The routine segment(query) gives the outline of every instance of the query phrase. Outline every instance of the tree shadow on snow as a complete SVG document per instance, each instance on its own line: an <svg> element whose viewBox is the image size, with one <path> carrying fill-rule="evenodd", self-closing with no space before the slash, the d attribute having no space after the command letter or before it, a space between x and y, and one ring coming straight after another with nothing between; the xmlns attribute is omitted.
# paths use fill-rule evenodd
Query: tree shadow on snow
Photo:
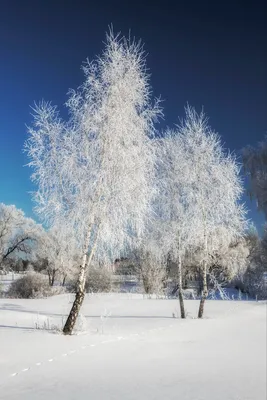
<svg viewBox="0 0 267 400"><path fill-rule="evenodd" d="M36 330L36 328L32 327L15 326L13 326L15 325L0 325L0 330L1 328L12 329L18 329L28 331Z"/></svg>
<svg viewBox="0 0 267 400"><path fill-rule="evenodd" d="M41 315L49 317L60 317L65 316L68 314L59 313L41 312L43 311L34 310L22 309L22 306L17 306L10 304L5 304L2 306L0 306L0 311L11 311L25 313L33 314L38 315L36 314Z"/></svg>
<svg viewBox="0 0 267 400"><path fill-rule="evenodd" d="M111 315L107 316L103 315L84 315L84 317L89 318L98 318L119 319L173 319L173 316L147 316L129 315L131 316L125 315Z"/></svg>

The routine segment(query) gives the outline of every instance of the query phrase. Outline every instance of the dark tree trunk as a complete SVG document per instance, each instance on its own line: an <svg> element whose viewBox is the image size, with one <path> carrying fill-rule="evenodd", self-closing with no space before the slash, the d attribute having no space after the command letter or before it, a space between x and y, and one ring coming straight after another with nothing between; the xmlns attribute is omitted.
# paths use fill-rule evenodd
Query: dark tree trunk
<svg viewBox="0 0 267 400"><path fill-rule="evenodd" d="M52 277L50 272L48 271L49 285L52 286Z"/></svg>
<svg viewBox="0 0 267 400"><path fill-rule="evenodd" d="M180 314L182 319L185 319L186 317L185 311L183 294L182 279L182 267L181 258L179 254L178 261L178 293L180 308Z"/></svg>
<svg viewBox="0 0 267 400"><path fill-rule="evenodd" d="M75 324L79 314L79 312L85 296L85 283L86 279L87 263L87 254L85 253L83 257L82 264L81 266L80 264L80 270L78 279L75 299L64 327L62 332L66 335L71 335L73 331Z"/></svg>
<svg viewBox="0 0 267 400"><path fill-rule="evenodd" d="M64 327L63 332L66 335L71 335L72 333L82 305L85 295L85 289L81 290L78 290L76 294L74 302L72 306L71 310Z"/></svg>
<svg viewBox="0 0 267 400"><path fill-rule="evenodd" d="M88 268L91 263L96 248L99 232L99 228L97 234L97 235L89 256L88 255L87 250L89 245L90 239L90 230L88 233L87 239L85 247L85 251L80 268L79 279L78 277L77 287L75 299L65 325L62 332L66 335L71 335L73 331L81 307L85 296L85 292L86 274Z"/></svg>
<svg viewBox="0 0 267 400"><path fill-rule="evenodd" d="M52 272L51 286L54 286L55 280L56 271L54 269Z"/></svg>
<svg viewBox="0 0 267 400"><path fill-rule="evenodd" d="M200 302L198 314L198 318L202 318L204 313L204 307L205 301L208 295L207 280L207 269L206 262L203 267L203 289Z"/></svg>
<svg viewBox="0 0 267 400"><path fill-rule="evenodd" d="M179 298L180 310L181 318L184 319L186 318L184 303L184 300L182 290L179 289L178 296L179 294Z"/></svg>
<svg viewBox="0 0 267 400"><path fill-rule="evenodd" d="M66 275L65 274L63 278L62 285L64 288L66 280Z"/></svg>
<svg viewBox="0 0 267 400"><path fill-rule="evenodd" d="M48 270L49 285L52 286L50 287L54 286L55 280L56 270L54 269L50 271Z"/></svg>

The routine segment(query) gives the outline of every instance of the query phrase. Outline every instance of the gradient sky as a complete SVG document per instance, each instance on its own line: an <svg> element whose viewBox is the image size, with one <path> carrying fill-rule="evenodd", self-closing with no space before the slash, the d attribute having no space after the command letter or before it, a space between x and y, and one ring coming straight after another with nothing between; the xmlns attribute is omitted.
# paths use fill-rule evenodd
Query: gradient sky
<svg viewBox="0 0 267 400"><path fill-rule="evenodd" d="M28 216L33 216L30 192L33 188L30 179L30 169L24 166L27 160L21 149L27 136L26 128L31 122L30 105L42 99L49 100L60 106L65 102L68 88L75 88L84 80L80 66L86 58L92 59L102 51L107 29L112 23L115 32L119 31L127 35L131 29L131 35L142 39L148 52L147 63L152 75L151 82L155 95L164 98L165 119L159 129L174 125L183 114L184 105L188 102L199 110L203 106L210 119L210 124L222 137L225 147L239 154L241 148L248 144L256 145L266 135L267 123L266 107L267 103L267 29L265 25L267 15L263 1L254 1L247 7L244 1L223 2L187 1L100 1L0 0L0 46L1 52L0 75L0 201L23 209ZM247 205L251 210L249 215L259 227L263 220L263 215L255 211L255 205L247 198Z"/></svg>

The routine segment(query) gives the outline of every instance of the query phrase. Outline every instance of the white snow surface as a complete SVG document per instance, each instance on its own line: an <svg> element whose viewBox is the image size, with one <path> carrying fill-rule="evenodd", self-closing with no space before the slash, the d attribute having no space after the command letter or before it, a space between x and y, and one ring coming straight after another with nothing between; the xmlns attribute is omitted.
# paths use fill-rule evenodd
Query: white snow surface
<svg viewBox="0 0 267 400"><path fill-rule="evenodd" d="M267 312L266 302L234 301L206 301L205 318L201 320L196 319L198 305L198 301L186 300L187 320L172 317L178 313L178 300L156 299L144 299L141 295L123 294L87 295L82 308L82 316L79 322L79 332L71 336L64 336L56 331L55 327L61 328L72 301L71 295L62 295L47 299L29 300L0 299L0 399L11 400L19 399L36 400L80 399L163 400L266 400L266 334Z"/></svg>

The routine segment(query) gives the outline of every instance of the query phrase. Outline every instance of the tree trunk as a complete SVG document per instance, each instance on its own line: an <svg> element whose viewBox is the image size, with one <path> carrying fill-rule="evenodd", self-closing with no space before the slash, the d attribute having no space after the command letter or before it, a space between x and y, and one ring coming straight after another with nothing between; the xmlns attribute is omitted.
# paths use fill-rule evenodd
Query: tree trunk
<svg viewBox="0 0 267 400"><path fill-rule="evenodd" d="M200 302L198 314L198 318L202 318L203 316L204 311L204 307L205 301L208 295L207 282L207 265L205 261L203 268L203 289Z"/></svg>
<svg viewBox="0 0 267 400"><path fill-rule="evenodd" d="M85 248L86 249L82 260L82 264L80 267L80 271L78 280L77 285L76 296L67 320L63 329L63 333L66 335L71 335L73 331L75 324L79 314L80 309L82 305L85 295L86 272L92 260L97 243L99 232L99 226L98 231L92 248L89 257L88 256L87 250L89 246L91 234L91 231L88 232Z"/></svg>
<svg viewBox="0 0 267 400"><path fill-rule="evenodd" d="M66 335L71 335L72 333L82 305L85 295L85 289L83 288L82 290L78 290L75 297L71 310L64 327L62 332Z"/></svg>
<svg viewBox="0 0 267 400"><path fill-rule="evenodd" d="M85 253L83 257L82 265L80 267L79 278L78 278L76 294L72 307L62 332L66 335L71 335L73 331L75 324L79 314L80 309L82 305L85 295L86 269L87 271L87 254Z"/></svg>
<svg viewBox="0 0 267 400"><path fill-rule="evenodd" d="M54 269L52 272L51 286L54 286L56 272Z"/></svg>
<svg viewBox="0 0 267 400"><path fill-rule="evenodd" d="M56 270L54 269L50 270L48 270L49 285L52 287L53 287L55 282Z"/></svg>
<svg viewBox="0 0 267 400"><path fill-rule="evenodd" d="M185 319L186 317L185 311L183 294L182 279L182 267L181 258L179 254L178 259L178 292L180 308L180 314L182 319Z"/></svg>
<svg viewBox="0 0 267 400"><path fill-rule="evenodd" d="M49 285L52 286L51 281L52 283L52 277L50 271L48 271Z"/></svg>
<svg viewBox="0 0 267 400"><path fill-rule="evenodd" d="M62 282L62 285L64 288L65 284L67 275L64 275Z"/></svg>

